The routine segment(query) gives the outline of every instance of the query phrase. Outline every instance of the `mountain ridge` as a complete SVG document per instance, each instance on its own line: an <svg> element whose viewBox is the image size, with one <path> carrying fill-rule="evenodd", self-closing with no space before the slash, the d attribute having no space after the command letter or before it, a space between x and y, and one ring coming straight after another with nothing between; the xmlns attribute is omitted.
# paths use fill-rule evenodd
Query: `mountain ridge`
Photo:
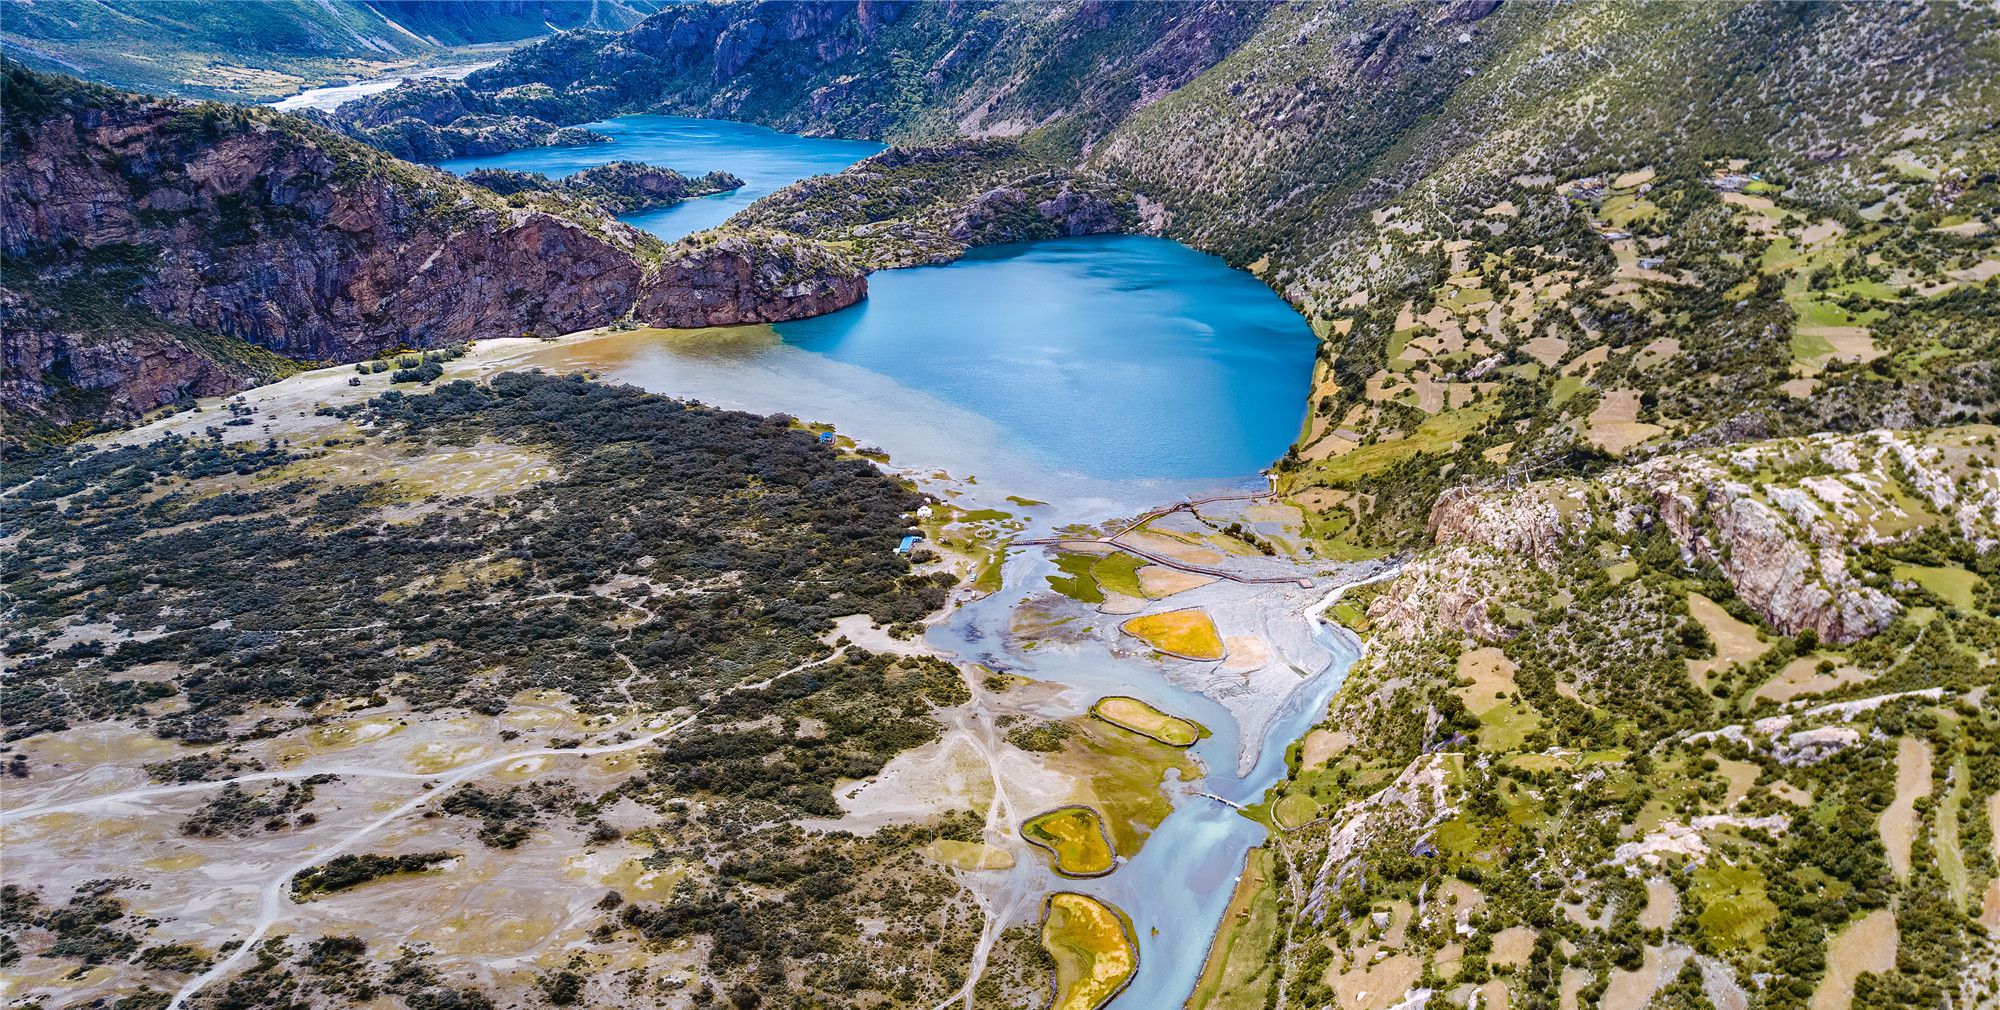
<svg viewBox="0 0 2000 1010"><path fill-rule="evenodd" d="M426 0L272 0L251 4L164 4L107 0L24 0L9 5L7 22L0 26L0 52L40 70L77 74L119 87L197 98L259 101L351 77L375 76L444 59L471 60L465 53L576 28L624 29L638 22L657 5L644 0L591 0L586 4L537 0L477 0L467 3Z"/></svg>

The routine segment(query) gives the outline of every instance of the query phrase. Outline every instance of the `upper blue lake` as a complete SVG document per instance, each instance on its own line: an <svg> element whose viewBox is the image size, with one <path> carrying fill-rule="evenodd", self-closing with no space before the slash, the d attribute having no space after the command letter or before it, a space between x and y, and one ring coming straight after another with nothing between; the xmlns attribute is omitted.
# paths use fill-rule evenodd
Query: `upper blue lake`
<svg viewBox="0 0 2000 1010"><path fill-rule="evenodd" d="M670 168L692 177L719 169L740 177L746 185L734 191L623 216L620 220L670 241L718 225L759 198L806 177L837 172L885 147L881 143L790 135L744 123L659 115L631 115L583 125L585 129L611 137L611 142L574 147L541 147L491 156L455 159L437 163L438 167L461 175L479 167L538 172L553 178L563 178L578 171L616 161L633 161Z"/></svg>

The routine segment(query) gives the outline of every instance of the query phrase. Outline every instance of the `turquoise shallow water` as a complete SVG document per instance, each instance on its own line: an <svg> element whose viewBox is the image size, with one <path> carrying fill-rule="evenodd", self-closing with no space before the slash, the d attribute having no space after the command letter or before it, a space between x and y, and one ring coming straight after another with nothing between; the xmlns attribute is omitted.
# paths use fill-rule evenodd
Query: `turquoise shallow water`
<svg viewBox="0 0 2000 1010"><path fill-rule="evenodd" d="M587 124L583 128L612 137L611 143L572 147L547 147L441 162L437 166L460 175L481 167L540 172L555 179L613 161L634 161L670 168L691 176L719 169L733 173L746 182L739 190L624 216L621 220L671 241L716 226L757 199L803 178L836 172L884 148L881 143L796 136L749 124L663 115L633 115Z"/></svg>

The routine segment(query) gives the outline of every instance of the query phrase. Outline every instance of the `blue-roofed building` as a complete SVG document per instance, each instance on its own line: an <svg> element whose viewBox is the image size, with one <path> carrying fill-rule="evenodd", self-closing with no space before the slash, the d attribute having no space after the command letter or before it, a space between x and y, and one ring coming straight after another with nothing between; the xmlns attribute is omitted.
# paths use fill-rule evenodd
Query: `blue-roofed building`
<svg viewBox="0 0 2000 1010"><path fill-rule="evenodd" d="M907 554L919 540L924 539L919 535L910 535L904 537L899 545L894 551L899 554Z"/></svg>
<svg viewBox="0 0 2000 1010"><path fill-rule="evenodd" d="M834 432L830 431L820 432L818 438L822 444L830 445L835 443L836 439Z"/></svg>

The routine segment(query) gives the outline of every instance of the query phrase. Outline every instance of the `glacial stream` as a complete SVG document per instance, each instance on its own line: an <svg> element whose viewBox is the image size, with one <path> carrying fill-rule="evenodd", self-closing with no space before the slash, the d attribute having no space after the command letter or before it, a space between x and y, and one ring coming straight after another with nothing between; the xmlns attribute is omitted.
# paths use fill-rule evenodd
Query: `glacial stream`
<svg viewBox="0 0 2000 1010"><path fill-rule="evenodd" d="M964 504L1026 513L1032 535L1071 521L1099 522L1207 491L1264 487L1260 473L1298 436L1317 342L1302 319L1256 279L1216 259L1162 239L1115 235L976 250L956 264L873 274L870 297L853 309L769 329L747 328L699 337L643 330L550 345L522 362L557 370L590 368L606 379L718 405L824 421L917 474L949 478ZM1100 641L1030 650L1012 648L1015 607L1046 589L1052 566L1041 549L1021 549L1006 562L1002 590L964 606L929 633L929 643L966 661L1099 694L1129 694L1207 726L1213 734L1192 750L1209 774L1197 783L1170 783L1175 808L1136 855L1107 877L1079 881L1056 878L1039 860L1022 860L1000 888L1017 896L1066 888L1101 896L1132 916L1142 957L1135 981L1110 1005L1126 1010L1179 1007L1192 991L1248 849L1262 842L1266 829L1196 790L1251 804L1285 773L1285 749L1314 723L1358 653L1351 637L1315 623L1289 658L1301 675L1249 761L1239 764L1239 727L1223 704L1176 682L1156 663L1114 656ZM689 202L632 222L668 236L715 224L754 197L805 175L838 170L875 146L789 136L737 124L647 116L591 125L618 141L584 148L544 149L447 164L455 172L488 165L560 174L626 157L690 171L726 168L751 182L738 194ZM1305 608L1332 583L1321 578L1317 590L1273 597L1272 622L1308 622ZM1050 504L1023 510L1010 495Z"/></svg>

